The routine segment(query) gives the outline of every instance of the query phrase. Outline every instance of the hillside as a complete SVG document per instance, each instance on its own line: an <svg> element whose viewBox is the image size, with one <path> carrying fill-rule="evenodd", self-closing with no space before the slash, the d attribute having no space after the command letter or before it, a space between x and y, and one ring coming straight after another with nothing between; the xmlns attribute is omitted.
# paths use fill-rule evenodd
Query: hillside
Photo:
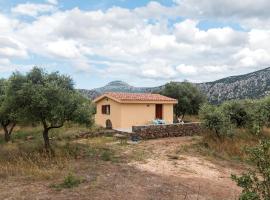
<svg viewBox="0 0 270 200"><path fill-rule="evenodd" d="M221 79L216 81L197 84L201 91L206 94L208 98L211 103L218 103L222 102L226 100L239 99L247 99L245 98L254 99L259 98L268 95L270 92L270 67L265 69L246 74L237 76L233 76Z"/></svg>
<svg viewBox="0 0 270 200"><path fill-rule="evenodd" d="M196 84L199 89L205 94L207 95L208 99L211 103L220 103L226 100L251 98L250 99L262 97L270 94L270 67L265 69L242 75L228 77L218 80L211 82L200 83ZM122 81L113 81L102 87L91 90L78 90L86 96L92 99L106 92L153 92L158 91L165 86L153 87L135 87L128 84Z"/></svg>
<svg viewBox="0 0 270 200"><path fill-rule="evenodd" d="M129 84L122 81L113 81L102 87L93 89L92 90L80 89L79 90L80 92L86 96L91 99L93 99L98 96L106 92L121 92L140 93L144 93L148 92L159 91L160 89L160 87L136 87L129 85Z"/></svg>

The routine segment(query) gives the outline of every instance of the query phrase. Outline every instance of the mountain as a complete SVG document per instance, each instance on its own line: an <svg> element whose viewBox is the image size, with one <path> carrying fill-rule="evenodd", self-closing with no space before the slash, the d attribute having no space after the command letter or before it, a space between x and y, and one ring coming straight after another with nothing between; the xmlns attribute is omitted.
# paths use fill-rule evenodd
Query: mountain
<svg viewBox="0 0 270 200"><path fill-rule="evenodd" d="M106 92L121 92L138 93L144 93L156 91L160 91L160 88L163 86L159 87L136 87L129 85L129 84L122 81L113 81L102 87L93 89L92 90L80 89L79 90L82 94L91 99L93 99L102 94Z"/></svg>
<svg viewBox="0 0 270 200"><path fill-rule="evenodd" d="M220 103L226 100L241 99L254 99L258 98L263 97L270 94L270 67L265 69L246 74L242 75L228 77L216 81L197 84L200 90L207 95L208 99L211 103Z"/></svg>
<svg viewBox="0 0 270 200"><path fill-rule="evenodd" d="M199 83L194 83L207 97L210 102L216 104L220 103L226 100L241 99L247 99L245 98L253 99L262 97L270 94L270 68L265 69L242 75L234 76L227 77L222 79L211 82ZM113 81L102 87L90 90L78 90L87 97L92 99L106 92L140 92L142 93L159 91L165 86L153 87L135 87L128 84L122 81Z"/></svg>

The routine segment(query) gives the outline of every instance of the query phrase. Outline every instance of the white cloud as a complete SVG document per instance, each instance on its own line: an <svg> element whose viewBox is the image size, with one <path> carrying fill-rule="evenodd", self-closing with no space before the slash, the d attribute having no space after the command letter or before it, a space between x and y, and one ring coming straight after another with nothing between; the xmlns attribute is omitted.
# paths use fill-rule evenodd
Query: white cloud
<svg viewBox="0 0 270 200"><path fill-rule="evenodd" d="M32 21L20 21L18 17L14 19L0 14L0 58L8 59L8 63L13 58L25 58L32 54L48 58L57 62L70 63L76 70L96 73L101 76L119 77L123 78L135 76L139 79L161 81L189 79L199 81L207 81L226 76L232 73L236 74L245 69L258 69L270 63L270 31L266 29L251 29L247 31L237 31L230 27L212 28L204 31L197 26L201 18L189 18L172 22L167 19L176 16L179 6L171 7L165 7L156 2L152 2L144 7L133 9L114 7L104 11L100 10L84 11L77 8L62 11L56 9L51 0L49 4L40 4L52 7L46 10L37 7L17 10L18 13L36 16ZM205 11L207 4L197 0L198 4L193 8L203 15L210 16L210 11ZM186 6L192 6L195 0L183 0L179 3ZM235 10L240 10L242 5L237 4ZM12 9L15 13L20 5ZM215 3L210 5L215 7Z"/></svg>
<svg viewBox="0 0 270 200"><path fill-rule="evenodd" d="M249 44L252 49L265 49L269 51L270 51L270 30L258 29L252 29L249 33Z"/></svg>
<svg viewBox="0 0 270 200"><path fill-rule="evenodd" d="M229 45L234 46L238 46L246 42L247 38L247 34L243 32L233 30L233 29L229 27L219 28L213 28L206 31L198 29L197 27L198 21L190 20L189 19L182 22L175 24L175 34L179 42L183 42L210 45L214 47L215 46L225 46Z"/></svg>
<svg viewBox="0 0 270 200"><path fill-rule="evenodd" d="M1 35L7 34L11 34L14 30L19 24L18 20L14 19L11 19L0 13L0 31Z"/></svg>
<svg viewBox="0 0 270 200"><path fill-rule="evenodd" d="M179 71L181 74L188 75L196 75L198 71L199 70L195 67L191 65L188 65L182 64L180 66L179 64L176 68L178 72Z"/></svg>
<svg viewBox="0 0 270 200"><path fill-rule="evenodd" d="M239 62L240 66L249 67L264 66L268 66L270 62L270 52L264 49L260 49L250 50L249 48L245 48L238 52L234 57L235 59L239 60Z"/></svg>
<svg viewBox="0 0 270 200"><path fill-rule="evenodd" d="M81 55L79 50L77 46L75 41L67 40L58 40L60 41L50 42L45 46L46 50L54 56L59 57L68 58L73 59L80 56Z"/></svg>
<svg viewBox="0 0 270 200"><path fill-rule="evenodd" d="M204 1L198 0L173 0L178 4L182 11L187 15L210 17L224 17L228 18L235 17L245 18L254 17L270 17L269 11L270 7L270 0L255 0L257 1L251 0L240 1L230 0L202 0Z"/></svg>
<svg viewBox="0 0 270 200"><path fill-rule="evenodd" d="M5 58L0 58L0 66L1 66L5 65L6 66L10 64L11 64L9 59Z"/></svg>
<svg viewBox="0 0 270 200"><path fill-rule="evenodd" d="M47 2L51 4L56 5L58 4L58 0L47 0Z"/></svg>
<svg viewBox="0 0 270 200"><path fill-rule="evenodd" d="M53 5L45 4L36 4L27 2L27 3L22 4L18 4L15 8L14 6L11 11L15 14L21 15L25 15L35 17L39 15L39 14L52 12L53 10L54 12L55 8Z"/></svg>
<svg viewBox="0 0 270 200"><path fill-rule="evenodd" d="M142 17L146 19L150 19L154 18L159 19L164 17L168 17L177 16L177 10L173 7L168 7L164 6L159 3L155 1L151 1L144 7L137 8L133 11L137 14Z"/></svg>

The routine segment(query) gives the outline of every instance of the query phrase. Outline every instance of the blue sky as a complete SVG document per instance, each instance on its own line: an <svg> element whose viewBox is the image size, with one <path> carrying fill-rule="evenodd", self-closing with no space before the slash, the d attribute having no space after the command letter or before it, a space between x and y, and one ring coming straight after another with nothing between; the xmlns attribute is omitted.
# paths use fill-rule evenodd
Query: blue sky
<svg viewBox="0 0 270 200"><path fill-rule="evenodd" d="M163 84L169 81L179 81L188 80L194 82L210 81L227 76L241 74L268 67L270 60L270 15L268 11L270 7L270 2L266 0L247 0L243 5L241 1L223 0L206 0L202 1L194 0L163 0L159 1L133 0L118 0L114 1L104 0L82 0L78 1L70 0L40 0L36 1L14 0L0 0L0 77L6 78L14 71L26 72L34 66L44 67L48 71L59 71L72 77L76 83L76 87L89 89L102 86L113 80L122 80L136 86L154 86Z"/></svg>

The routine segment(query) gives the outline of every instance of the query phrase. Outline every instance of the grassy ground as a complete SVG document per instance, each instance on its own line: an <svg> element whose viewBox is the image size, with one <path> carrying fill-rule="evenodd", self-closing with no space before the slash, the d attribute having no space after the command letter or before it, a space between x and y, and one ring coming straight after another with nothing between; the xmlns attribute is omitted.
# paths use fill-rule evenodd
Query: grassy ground
<svg viewBox="0 0 270 200"><path fill-rule="evenodd" d="M205 132L201 140L188 148L186 148L183 150L196 152L203 156L207 156L211 158L217 158L232 161L242 162L249 163L248 156L245 150L249 147L252 147L258 145L260 140L266 138L270 139L270 129L265 127L262 134L260 137L251 134L248 130L242 129L238 129L233 137L227 137L219 139L213 134L209 132Z"/></svg>
<svg viewBox="0 0 270 200"><path fill-rule="evenodd" d="M235 138L217 141L208 134L203 137L191 137L173 138L144 141L138 144L121 144L115 137L105 136L85 139L75 137L80 133L85 132L98 131L97 127L90 129L70 124L62 128L54 130L50 133L51 143L54 150L54 155L49 155L44 152L41 127L16 127L10 143L5 143L0 134L0 194L2 199L90 199L127 199L183 199L235 199L240 191L230 179L231 172L238 173L243 169L242 164L232 164L234 159L238 161L246 159L242 149L245 145L255 145L259 140L243 131L239 130L239 134ZM11 195L8 188L14 188ZM264 133L268 135L268 128Z"/></svg>
<svg viewBox="0 0 270 200"><path fill-rule="evenodd" d="M36 127L17 127L12 135L11 141L7 143L3 140L3 136L0 135L1 140L0 151L0 177L5 178L19 176L21 176L26 179L33 179L38 180L49 179L53 179L57 176L64 176L70 172L74 171L72 163L77 162L77 160L85 160L93 162L104 161L109 161L114 163L126 161L129 159L136 160L142 160L146 157L144 152L137 149L132 149L130 157L123 159L125 155L121 155L121 151L125 148L126 144L120 144L115 137L109 136L96 137L89 139L79 139L76 137L79 133L97 131L101 128L95 127L90 129L74 125L68 125L62 128L52 130L50 134L50 141L53 151L53 155L45 152L43 147L42 128L38 126Z"/></svg>
<svg viewBox="0 0 270 200"><path fill-rule="evenodd" d="M187 115L184 117L184 121L197 122L201 121L200 120L198 115Z"/></svg>

